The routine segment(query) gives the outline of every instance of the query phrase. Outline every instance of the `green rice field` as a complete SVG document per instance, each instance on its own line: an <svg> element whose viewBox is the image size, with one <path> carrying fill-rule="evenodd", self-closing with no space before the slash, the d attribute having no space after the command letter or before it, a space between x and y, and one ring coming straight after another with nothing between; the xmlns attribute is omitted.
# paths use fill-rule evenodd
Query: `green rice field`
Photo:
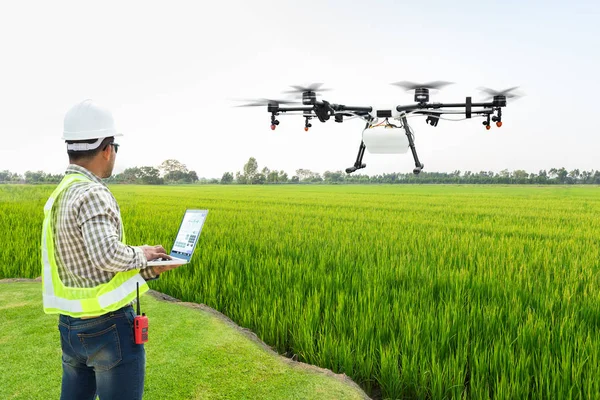
<svg viewBox="0 0 600 400"><path fill-rule="evenodd" d="M316 185L143 187L118 185L110 187L120 204L128 240L132 244L163 244L169 251L185 208L206 208L210 211L191 264L164 274L150 287L183 300L207 304L252 331L279 352L351 377L374 397L410 399L600 399L600 187L436 186L324 186ZM54 187L0 185L0 278L40 276L39 246L44 202Z"/></svg>

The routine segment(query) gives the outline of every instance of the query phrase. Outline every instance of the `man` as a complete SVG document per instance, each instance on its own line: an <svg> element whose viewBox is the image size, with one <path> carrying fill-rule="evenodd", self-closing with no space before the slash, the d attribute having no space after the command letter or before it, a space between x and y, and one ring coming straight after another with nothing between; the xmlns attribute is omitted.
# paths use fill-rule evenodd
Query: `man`
<svg viewBox="0 0 600 400"><path fill-rule="evenodd" d="M64 133L70 164L62 181L46 203L42 239L43 289L44 312L59 314L59 328L61 340L63 373L61 399L92 400L98 395L101 399L142 399L145 369L145 352L143 344L134 344L133 321L135 314L131 305L138 289L142 293L149 290L145 280L156 279L158 275L179 265L147 267L147 261L161 258L170 259L161 245L133 247L126 245L119 207L114 197L102 180L111 176L119 147L114 138L118 136L111 113L86 99L68 111L64 120Z"/></svg>

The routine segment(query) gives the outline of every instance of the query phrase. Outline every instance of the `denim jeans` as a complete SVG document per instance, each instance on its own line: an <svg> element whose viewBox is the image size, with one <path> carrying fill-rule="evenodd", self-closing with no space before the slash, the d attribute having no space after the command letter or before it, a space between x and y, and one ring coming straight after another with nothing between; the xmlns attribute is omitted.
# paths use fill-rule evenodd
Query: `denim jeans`
<svg viewBox="0 0 600 400"><path fill-rule="evenodd" d="M97 394L101 400L142 399L144 382L145 364L145 352L144 345L135 345L134 338L133 325L135 314L131 305L96 318L83 319L60 315L59 320L59 328L61 340L63 373L62 382L61 400L94 400Z"/></svg>

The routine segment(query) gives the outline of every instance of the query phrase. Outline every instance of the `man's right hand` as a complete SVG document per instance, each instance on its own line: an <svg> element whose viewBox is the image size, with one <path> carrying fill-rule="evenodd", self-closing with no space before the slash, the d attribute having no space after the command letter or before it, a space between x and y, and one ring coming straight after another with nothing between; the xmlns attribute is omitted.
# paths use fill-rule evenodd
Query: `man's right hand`
<svg viewBox="0 0 600 400"><path fill-rule="evenodd" d="M149 261L160 259L173 259L167 253L166 255L166 251L161 245L151 246L145 245L141 247L148 262ZM162 273L179 267L185 263L180 264L170 265L153 266L152 269L154 275L158 275Z"/></svg>
<svg viewBox="0 0 600 400"><path fill-rule="evenodd" d="M141 248L147 261L151 261L157 259L163 258L164 259L171 259L171 258L168 254L167 255L165 250L161 245L157 245L153 246L143 245L145 246L141 246Z"/></svg>

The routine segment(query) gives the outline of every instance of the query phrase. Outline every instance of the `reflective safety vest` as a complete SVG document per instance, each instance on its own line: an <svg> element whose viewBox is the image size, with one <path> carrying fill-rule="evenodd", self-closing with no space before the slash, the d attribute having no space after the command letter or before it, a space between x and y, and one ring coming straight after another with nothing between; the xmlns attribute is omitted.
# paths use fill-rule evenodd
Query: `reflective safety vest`
<svg viewBox="0 0 600 400"><path fill-rule="evenodd" d="M49 198L44 208L44 219L42 231L41 253L42 265L43 305L45 314L64 314L73 317L89 317L102 315L120 308L132 302L136 297L136 290L138 282L140 294L148 291L148 285L137 269L117 273L109 282L90 288L78 288L65 286L59 277L57 262L55 258L54 237L54 223L52 213L53 206L60 194L75 182L93 182L82 174L67 174ZM123 227L121 224L121 241L125 244L125 236Z"/></svg>

